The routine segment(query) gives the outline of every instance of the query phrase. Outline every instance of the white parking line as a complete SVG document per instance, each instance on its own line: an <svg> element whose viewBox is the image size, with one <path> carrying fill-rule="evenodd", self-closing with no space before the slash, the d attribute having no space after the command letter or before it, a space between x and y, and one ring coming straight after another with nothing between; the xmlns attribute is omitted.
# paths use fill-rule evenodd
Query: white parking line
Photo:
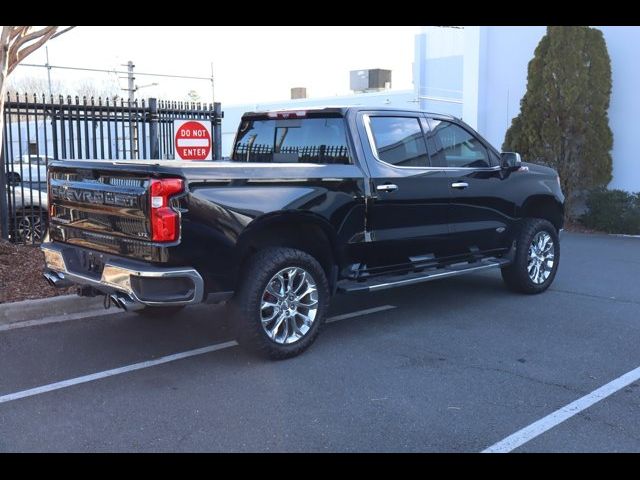
<svg viewBox="0 0 640 480"><path fill-rule="evenodd" d="M372 308L344 314L334 316L327 318L326 323L329 323L364 315L394 309L398 307L391 305L383 305L385 306L376 307Z"/></svg>
<svg viewBox="0 0 640 480"><path fill-rule="evenodd" d="M75 313L50 317L34 320L27 320L19 322L0 325L0 332L16 329L55 323L60 323L68 321L99 317L123 312L122 310L115 308L107 310L102 309Z"/></svg>
<svg viewBox="0 0 640 480"><path fill-rule="evenodd" d="M561 408L482 451L481 453L508 453L542 434L552 428L590 407L596 403L602 400L640 379L640 367L635 369L619 377L594 391Z"/></svg>
<svg viewBox="0 0 640 480"><path fill-rule="evenodd" d="M232 347L237 345L236 340L222 343L166 356L153 360L146 361L117 368L46 385L2 396L0 396L0 404L15 400L69 387L72 386L97 380L124 373L151 367L162 364L207 353Z"/></svg>
<svg viewBox="0 0 640 480"><path fill-rule="evenodd" d="M234 340L226 342L170 355L109 370L70 379L34 388L0 396L0 404L53 391L113 376L129 372L143 369L179 360L196 356L237 346L237 342ZM327 323L392 309L397 307L386 304L385 306L368 309L335 316L327 318Z"/></svg>
<svg viewBox="0 0 640 480"><path fill-rule="evenodd" d="M121 313L125 313L124 311L116 308L112 308L107 310L102 309L57 316L34 320L28 320L19 322L0 325L0 332L5 331L42 325L54 323L62 323L68 321L99 317ZM329 317L326 321L326 323L342 320L359 316L397 308L391 305L383 305L385 306L376 307L355 312Z"/></svg>

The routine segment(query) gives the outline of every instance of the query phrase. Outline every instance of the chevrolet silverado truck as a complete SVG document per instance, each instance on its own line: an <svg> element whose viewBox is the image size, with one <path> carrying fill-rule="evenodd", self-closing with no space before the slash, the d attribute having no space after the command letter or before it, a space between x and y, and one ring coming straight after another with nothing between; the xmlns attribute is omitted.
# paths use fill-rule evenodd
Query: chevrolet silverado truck
<svg viewBox="0 0 640 480"><path fill-rule="evenodd" d="M545 291L553 281L558 269L564 202L557 173L550 168L522 162L517 152L500 153L462 120L444 115L394 109L346 107L247 113L241 119L230 158L217 162L190 162L173 160L55 161L49 166L50 225L45 243L46 277L53 286L78 285L79 295L102 295L120 308L151 315L167 315L189 304L226 302L240 343L272 358L293 357L308 348L317 337L332 296L337 293L373 292L498 267L508 288L531 295Z"/></svg>

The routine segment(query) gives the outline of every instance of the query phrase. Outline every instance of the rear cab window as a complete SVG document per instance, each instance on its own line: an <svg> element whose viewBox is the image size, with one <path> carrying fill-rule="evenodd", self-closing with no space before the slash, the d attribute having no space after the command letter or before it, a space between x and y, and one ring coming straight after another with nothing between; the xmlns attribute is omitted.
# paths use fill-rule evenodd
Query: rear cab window
<svg viewBox="0 0 640 480"><path fill-rule="evenodd" d="M295 163L334 164L352 164L347 145L347 137L344 117L330 116L332 117L296 118L257 118L247 117L243 118L237 134L231 160L238 162Z"/></svg>

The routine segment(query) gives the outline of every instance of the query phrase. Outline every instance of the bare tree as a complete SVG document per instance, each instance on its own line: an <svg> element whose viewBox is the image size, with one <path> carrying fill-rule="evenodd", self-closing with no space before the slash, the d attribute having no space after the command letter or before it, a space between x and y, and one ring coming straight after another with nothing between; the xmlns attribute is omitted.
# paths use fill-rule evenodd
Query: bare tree
<svg viewBox="0 0 640 480"><path fill-rule="evenodd" d="M29 95L37 94L40 97L43 93L48 97L49 89L49 83L46 78L38 76L13 76L8 80L7 91L11 96L28 94ZM53 79L51 81L51 92L54 96L63 92L63 83L57 80Z"/></svg>
<svg viewBox="0 0 640 480"><path fill-rule="evenodd" d="M111 79L107 80L103 80L86 78L76 82L62 82L53 78L50 84L46 78L37 76L13 76L8 80L7 90L8 94L14 97L18 95L23 99L25 94L31 98L35 93L39 99L44 94L48 99L49 89L55 100L58 95L65 95L78 96L81 100L84 96L88 99L101 97L103 99L109 98L114 101L120 98L120 89L118 84Z"/></svg>
<svg viewBox="0 0 640 480"><path fill-rule="evenodd" d="M86 97L87 99L100 97L104 99L108 98L114 101L120 98L120 90L118 85L112 81L104 81L100 82L95 80L84 79L76 84L75 89L71 89L81 98Z"/></svg>
<svg viewBox="0 0 640 480"><path fill-rule="evenodd" d="M186 96L188 101L193 102L199 102L200 100L200 96L197 91L192 89L193 90L189 90Z"/></svg>
<svg viewBox="0 0 640 480"><path fill-rule="evenodd" d="M48 41L74 28L74 26L69 26L59 31L60 26L44 26L40 27L28 26L2 26L2 30L0 34L0 146L2 146L4 126L4 105L7 89L7 78L19 63L32 53L42 46Z"/></svg>

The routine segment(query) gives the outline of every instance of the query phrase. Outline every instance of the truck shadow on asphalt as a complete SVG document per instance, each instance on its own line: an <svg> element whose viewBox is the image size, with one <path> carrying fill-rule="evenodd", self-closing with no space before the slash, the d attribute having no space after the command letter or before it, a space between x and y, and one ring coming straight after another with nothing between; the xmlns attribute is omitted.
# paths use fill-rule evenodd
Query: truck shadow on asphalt
<svg viewBox="0 0 640 480"><path fill-rule="evenodd" d="M415 322L426 322L441 318L452 310L452 306L466 305L478 311L493 310L496 300L521 302L526 296L512 293L506 289L499 274L478 274L442 280L369 294L341 295L334 297L327 316L329 320L336 316L387 305L395 308L373 314L364 314L324 325L318 341L322 342L328 330L334 330L336 334L344 329L335 326L366 322L383 323L392 322L399 327L407 326ZM186 308L181 312L172 316L142 317L128 313L106 318L108 322L114 322L113 329L126 329L129 342L141 342L167 346L171 343L184 345L185 349L235 340L233 321L225 305L199 305ZM476 315L468 321L483 321ZM251 353L245 352L249 357L256 358Z"/></svg>

